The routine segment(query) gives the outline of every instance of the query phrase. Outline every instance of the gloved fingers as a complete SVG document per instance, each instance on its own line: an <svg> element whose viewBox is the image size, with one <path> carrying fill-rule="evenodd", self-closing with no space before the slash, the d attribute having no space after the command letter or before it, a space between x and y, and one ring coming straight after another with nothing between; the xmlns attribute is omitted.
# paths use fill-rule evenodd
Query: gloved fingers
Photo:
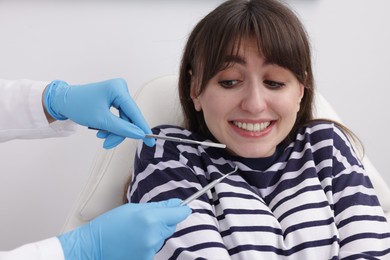
<svg viewBox="0 0 390 260"><path fill-rule="evenodd" d="M143 139L145 136L145 132L137 126L135 125L131 122L117 116L109 112L105 121L106 121L105 125L100 128L103 130L105 130L114 134L119 135L125 137L136 139Z"/></svg>
<svg viewBox="0 0 390 260"><path fill-rule="evenodd" d="M148 203L144 205L148 205L145 209L149 209L155 213L166 226L174 226L188 217L192 212L191 208L186 205L182 206L180 206L181 200L175 198L173 199L166 200L164 201Z"/></svg>
<svg viewBox="0 0 390 260"><path fill-rule="evenodd" d="M122 99L120 104L119 105L119 109L129 118L131 122L140 128L146 133L151 133L151 130L148 124L142 114L140 110L134 100L129 97L130 98Z"/></svg>
<svg viewBox="0 0 390 260"><path fill-rule="evenodd" d="M143 210L152 209L160 206L158 202L150 202L148 203L130 203L124 204L117 208L111 211L112 212L120 211L124 216L129 214L131 216L136 212Z"/></svg>
<svg viewBox="0 0 390 260"><path fill-rule="evenodd" d="M155 139L153 138L144 138L143 141L147 146L152 147L155 145Z"/></svg>
<svg viewBox="0 0 390 260"><path fill-rule="evenodd" d="M105 149L109 149L115 147L123 141L126 138L120 135L117 135L106 130L99 130L96 135L98 138L103 139L107 139L104 143L104 147ZM155 145L155 140L152 138L143 138L143 142L144 141L146 145L151 146ZM142 132L143 131L133 125L129 122L130 126L130 127L134 127L136 129L136 133ZM141 139L141 138L134 136L125 136L128 137L137 139ZM129 119L123 118L122 119L118 119L121 120L126 121ZM116 118L113 120L117 120L117 116ZM143 132L142 135L143 137Z"/></svg>
<svg viewBox="0 0 390 260"><path fill-rule="evenodd" d="M152 210L155 211L157 215L164 224L168 226L175 226L179 223L187 218L192 212L191 208L185 205L185 206L168 207L164 208L157 208Z"/></svg>
<svg viewBox="0 0 390 260"><path fill-rule="evenodd" d="M158 202L156 203L158 203L163 207L175 207L179 206L182 201L181 199L176 198L172 198L170 199Z"/></svg>
<svg viewBox="0 0 390 260"><path fill-rule="evenodd" d="M125 137L119 136L103 130L99 130L96 135L97 137L101 139L105 139L104 143L103 144L103 148L108 149L114 148L115 147L124 141Z"/></svg>
<svg viewBox="0 0 390 260"><path fill-rule="evenodd" d="M104 143L103 144L103 148L108 149L114 148L115 147L124 141L125 137L120 136L110 133L106 136Z"/></svg>
<svg viewBox="0 0 390 260"><path fill-rule="evenodd" d="M148 208L161 208L178 207L182 201L183 200L181 200L177 198L172 198L170 199L156 202L140 203L131 203L129 204L137 205L140 207L147 209Z"/></svg>
<svg viewBox="0 0 390 260"><path fill-rule="evenodd" d="M151 147L155 145L155 139L153 138L143 138L144 143L148 146ZM131 119L120 109L119 112L120 118L129 122L132 123ZM150 128L148 131L150 131L144 133L149 133L149 132L151 133L151 132Z"/></svg>
<svg viewBox="0 0 390 260"><path fill-rule="evenodd" d="M182 200L174 198L175 199L170 199L162 201L157 202L139 203L131 203L125 204L119 207L125 207L130 212L135 212L135 211L151 209L158 208L175 207L179 206Z"/></svg>
<svg viewBox="0 0 390 260"><path fill-rule="evenodd" d="M107 138L107 137L110 133L106 131L102 130L99 130L96 135L98 138L103 139Z"/></svg>

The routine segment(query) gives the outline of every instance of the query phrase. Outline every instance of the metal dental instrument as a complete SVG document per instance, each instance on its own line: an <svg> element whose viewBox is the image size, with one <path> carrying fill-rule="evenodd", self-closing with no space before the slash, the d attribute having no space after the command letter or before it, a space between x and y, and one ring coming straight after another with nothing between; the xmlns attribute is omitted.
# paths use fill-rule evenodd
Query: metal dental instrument
<svg viewBox="0 0 390 260"><path fill-rule="evenodd" d="M170 141L186 143L193 144L197 144L199 145L212 147L219 148L226 148L226 145L224 144L216 143L212 142L198 141L187 139L180 138L163 135L147 134L146 133L145 137L150 138L160 139Z"/></svg>
<svg viewBox="0 0 390 260"><path fill-rule="evenodd" d="M202 195L215 186L219 183L225 178L230 175L234 173L239 169L237 168L239 167L235 166L235 169L232 171L213 181L189 197L185 200L181 202L180 206L186 205L188 204Z"/></svg>

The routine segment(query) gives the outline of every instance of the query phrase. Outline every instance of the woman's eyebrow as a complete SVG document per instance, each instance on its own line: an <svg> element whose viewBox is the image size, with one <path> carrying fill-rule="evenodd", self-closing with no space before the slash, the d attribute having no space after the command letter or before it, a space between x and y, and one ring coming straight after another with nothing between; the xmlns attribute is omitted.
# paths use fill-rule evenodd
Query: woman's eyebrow
<svg viewBox="0 0 390 260"><path fill-rule="evenodd" d="M229 64L232 63L237 63L243 65L247 64L246 63L245 59L240 56L234 55L229 55L225 57L224 62Z"/></svg>

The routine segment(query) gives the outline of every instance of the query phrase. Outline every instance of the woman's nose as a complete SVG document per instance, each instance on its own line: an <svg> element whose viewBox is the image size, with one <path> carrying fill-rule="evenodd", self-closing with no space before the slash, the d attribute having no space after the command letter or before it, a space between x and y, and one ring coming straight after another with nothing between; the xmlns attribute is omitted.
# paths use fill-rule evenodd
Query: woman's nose
<svg viewBox="0 0 390 260"><path fill-rule="evenodd" d="M266 95L265 91L263 91L262 86L263 85L257 84L251 84L245 89L243 97L241 104L242 109L251 113L259 113L265 110L267 106Z"/></svg>

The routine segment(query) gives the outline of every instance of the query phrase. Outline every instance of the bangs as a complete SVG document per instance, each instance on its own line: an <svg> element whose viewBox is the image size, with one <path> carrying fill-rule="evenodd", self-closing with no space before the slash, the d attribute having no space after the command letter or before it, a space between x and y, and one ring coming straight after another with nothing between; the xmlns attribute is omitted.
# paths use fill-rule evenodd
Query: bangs
<svg viewBox="0 0 390 260"><path fill-rule="evenodd" d="M194 52L192 67L197 79L198 93L200 93L209 80L217 73L222 70L227 68L230 64L226 62L226 57L237 55L240 46L243 41L250 38L257 41L259 53L261 54L267 63L278 65L291 71L302 84L304 84L305 72L311 68L310 59L307 55L310 51L303 26L296 26L301 24L292 12L289 18L279 14L284 12L278 12L271 8L267 9L267 6L260 7L252 4L252 2L243 2L240 9L228 10L229 14L222 17L217 15L210 13L206 20L211 20L215 19L219 21L210 23L216 25L212 27L204 26L199 35L204 39L198 39L197 54ZM295 21L291 23L291 18Z"/></svg>

